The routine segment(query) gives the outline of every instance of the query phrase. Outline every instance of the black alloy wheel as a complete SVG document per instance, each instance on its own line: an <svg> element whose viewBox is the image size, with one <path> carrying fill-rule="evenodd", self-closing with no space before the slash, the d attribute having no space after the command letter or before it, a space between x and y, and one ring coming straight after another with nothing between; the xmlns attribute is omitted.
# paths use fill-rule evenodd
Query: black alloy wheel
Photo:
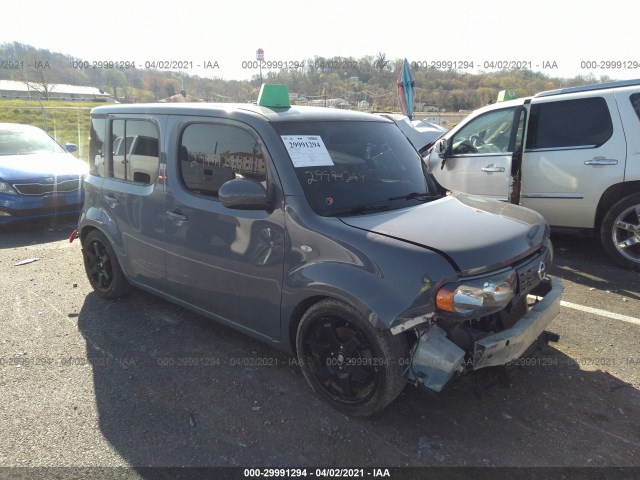
<svg viewBox="0 0 640 480"><path fill-rule="evenodd" d="M113 250L105 236L96 229L88 233L83 243L83 253L85 269L89 280L95 292L102 297L111 299L121 297L127 294L129 286L123 273Z"/></svg>
<svg viewBox="0 0 640 480"><path fill-rule="evenodd" d="M372 348L364 334L357 327L341 317L327 315L317 320L308 333L303 344L304 359L312 371L325 394L337 401L346 405L360 405L369 400L377 388L380 381L380 376L374 363L374 354Z"/></svg>
<svg viewBox="0 0 640 480"><path fill-rule="evenodd" d="M388 331L375 329L368 320L352 307L338 300L328 299L315 304L304 314L298 327L297 352L302 371L311 387L322 400L343 413L355 416L367 416L378 412L399 395L405 384L404 372L408 355L406 341L402 335L394 336Z"/></svg>

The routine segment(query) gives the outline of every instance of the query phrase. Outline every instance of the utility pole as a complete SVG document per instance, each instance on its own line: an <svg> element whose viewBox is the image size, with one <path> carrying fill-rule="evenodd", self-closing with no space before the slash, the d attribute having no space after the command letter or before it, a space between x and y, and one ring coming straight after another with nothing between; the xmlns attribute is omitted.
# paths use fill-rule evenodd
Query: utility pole
<svg viewBox="0 0 640 480"><path fill-rule="evenodd" d="M261 67L264 60L264 51L262 48L258 48L256 52L256 58L258 62L259 69L260 83L262 86L263 80Z"/></svg>

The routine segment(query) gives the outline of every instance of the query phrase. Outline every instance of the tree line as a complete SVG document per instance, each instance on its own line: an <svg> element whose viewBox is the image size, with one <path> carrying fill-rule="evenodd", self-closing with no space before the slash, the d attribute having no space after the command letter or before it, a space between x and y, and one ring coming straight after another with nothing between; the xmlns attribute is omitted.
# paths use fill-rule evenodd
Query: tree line
<svg viewBox="0 0 640 480"><path fill-rule="evenodd" d="M0 78L28 83L45 98L54 84L66 84L97 87L123 102L142 102L155 101L178 94L183 90L192 97L210 102L248 102L257 100L261 82L286 84L290 92L296 94L299 103L316 99L343 98L354 108L359 105L368 110L398 110L396 81L403 59L391 59L383 52L358 58L350 57L315 57L308 59L298 68L270 70L263 73L262 78L257 74L249 80L225 80L221 78L207 78L190 74L186 71L166 71L136 68L75 68L83 59L15 42L0 45L0 60L13 66L20 62L20 68L0 68ZM607 77L595 78L592 74L568 79L551 77L539 72L527 70L507 70L492 72L467 73L463 71L428 68L413 68L415 83L415 103L448 111L471 110L496 100L499 91L506 89L514 90L518 96L528 96L546 90L611 80Z"/></svg>

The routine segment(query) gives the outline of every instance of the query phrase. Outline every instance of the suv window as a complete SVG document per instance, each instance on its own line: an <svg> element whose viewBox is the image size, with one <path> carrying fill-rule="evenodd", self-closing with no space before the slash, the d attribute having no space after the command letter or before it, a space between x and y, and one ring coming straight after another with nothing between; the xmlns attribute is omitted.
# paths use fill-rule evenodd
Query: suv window
<svg viewBox="0 0 640 480"><path fill-rule="evenodd" d="M159 137L156 127L152 122L144 120L124 120L118 119L111 122L112 163L110 173L112 177L121 180L146 184L152 184L157 178L159 163Z"/></svg>
<svg viewBox="0 0 640 480"><path fill-rule="evenodd" d="M535 104L531 106L531 118L526 147L528 149L555 149L573 147L598 147L605 143L613 134L613 125L605 99L601 97L579 99Z"/></svg>
<svg viewBox="0 0 640 480"><path fill-rule="evenodd" d="M453 155L481 154L502 153L510 153L510 140L512 128L513 117L515 108L506 108L489 112L476 118L463 128L453 137L451 142Z"/></svg>
<svg viewBox="0 0 640 480"><path fill-rule="evenodd" d="M635 112L639 119L640 119L640 93L635 93L630 96L630 100L631 102Z"/></svg>
<svg viewBox="0 0 640 480"><path fill-rule="evenodd" d="M180 170L185 187L196 194L217 197L220 186L227 181L236 178L250 178L266 184L266 172L264 155L259 141L247 131L239 127L215 124L190 124L184 129L179 146L179 154Z"/></svg>

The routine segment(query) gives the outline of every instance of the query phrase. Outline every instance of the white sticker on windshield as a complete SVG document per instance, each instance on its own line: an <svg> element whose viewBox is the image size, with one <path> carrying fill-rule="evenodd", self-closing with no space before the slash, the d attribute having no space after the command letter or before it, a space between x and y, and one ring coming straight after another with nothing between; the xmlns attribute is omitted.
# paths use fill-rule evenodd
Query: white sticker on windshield
<svg viewBox="0 0 640 480"><path fill-rule="evenodd" d="M318 135L281 135L282 139L295 167L329 166L333 166L334 164L320 136Z"/></svg>

